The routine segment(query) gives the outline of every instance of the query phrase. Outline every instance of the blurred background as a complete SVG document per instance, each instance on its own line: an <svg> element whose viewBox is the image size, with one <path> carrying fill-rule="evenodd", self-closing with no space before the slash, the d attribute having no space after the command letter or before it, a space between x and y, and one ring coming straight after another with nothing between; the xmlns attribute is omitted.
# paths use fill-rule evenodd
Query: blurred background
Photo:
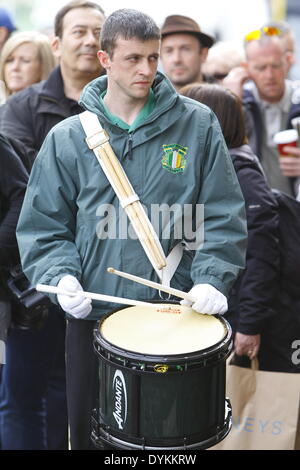
<svg viewBox="0 0 300 470"><path fill-rule="evenodd" d="M96 0L102 7L107 15L117 9L126 7L141 10L147 13L160 25L168 14L182 14L193 17L200 25L203 30L214 35L219 39L226 40L228 39L240 41L243 35L247 32L258 27L268 19L270 15L269 0L253 0L249 1L233 0L198 0L196 3L195 0L165 0L161 2L156 0L147 2L139 0L128 0L125 2L121 0ZM16 20L17 25L19 30L29 29L50 30L52 26L54 17L57 10L67 2L63 0L8 0L4 1L0 1L1 5L9 8Z"/></svg>
<svg viewBox="0 0 300 470"><path fill-rule="evenodd" d="M154 0L149 1L133 0L124 1L120 0L93 0L101 5L107 15L117 9L126 7L141 10L148 14L161 26L165 17L171 14L182 14L194 18L199 24L203 31L214 36L218 41L232 41L241 46L246 33L259 28L265 23L271 20L282 20L287 21L293 32L296 40L296 54L297 64L300 64L300 0L197 0L166 0L162 1ZM56 13L67 1L63 0L0 0L0 5L7 7L13 15L19 30L36 29L51 35L54 17Z"/></svg>

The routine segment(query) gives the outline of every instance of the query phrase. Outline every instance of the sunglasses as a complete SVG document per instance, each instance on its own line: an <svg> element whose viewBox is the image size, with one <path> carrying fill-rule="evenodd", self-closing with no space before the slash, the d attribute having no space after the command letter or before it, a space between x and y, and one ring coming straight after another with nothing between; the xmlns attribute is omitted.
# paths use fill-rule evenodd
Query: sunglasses
<svg viewBox="0 0 300 470"><path fill-rule="evenodd" d="M278 36L282 34L282 32L279 28L275 27L269 27L265 26L267 27L263 27L259 30L256 30L249 33L245 36L245 41L259 40L262 36Z"/></svg>
<svg viewBox="0 0 300 470"><path fill-rule="evenodd" d="M224 79L228 74L226 73L216 73L209 75L205 75L205 81L209 83L215 83Z"/></svg>

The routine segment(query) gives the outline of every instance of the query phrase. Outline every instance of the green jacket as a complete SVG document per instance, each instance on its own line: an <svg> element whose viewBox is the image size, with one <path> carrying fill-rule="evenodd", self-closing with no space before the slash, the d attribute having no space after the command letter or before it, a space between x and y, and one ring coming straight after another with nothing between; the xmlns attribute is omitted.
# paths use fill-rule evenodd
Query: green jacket
<svg viewBox="0 0 300 470"><path fill-rule="evenodd" d="M182 236L178 227L180 216L163 216L164 223L159 224L150 217L157 231L166 256L179 239L185 239L186 208L193 208L193 223L195 228L196 218L196 205L204 205L204 242L192 245L193 251L186 251L171 285L184 291L199 283L210 283L226 295L244 265L246 245L246 225L242 193L216 117L208 108L192 100L178 95L166 77L158 72L153 88L156 101L155 110L131 134L121 129L108 120L103 111L99 96L107 87L107 77L101 77L88 84L83 92L80 104L88 110L97 113L101 123L110 136L110 142L140 200L151 216L154 207L178 207L182 209ZM124 213L115 194L98 163L94 154L87 146L84 133L78 115L61 122L50 131L34 163L17 230L17 234L24 271L33 284L40 283L56 285L64 274L74 275L81 283L84 290L136 299L151 299L160 298L156 290L137 284L106 272L110 266L139 276L158 281L157 276L143 250L139 241L124 234ZM118 305L92 302L94 307L89 319L95 319ZM174 162L172 149L175 144L179 145L179 154Z"/></svg>

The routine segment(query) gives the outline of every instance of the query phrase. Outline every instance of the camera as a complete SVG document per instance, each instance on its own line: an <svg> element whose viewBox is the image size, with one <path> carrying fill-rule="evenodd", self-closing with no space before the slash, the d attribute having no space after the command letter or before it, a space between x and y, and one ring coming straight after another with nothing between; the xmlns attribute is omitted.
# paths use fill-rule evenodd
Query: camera
<svg viewBox="0 0 300 470"><path fill-rule="evenodd" d="M51 304L50 299L45 295L37 291L31 284L23 272L20 265L18 265L9 270L9 275L6 281L6 284L12 304L12 327L20 329L38 329L42 327L48 314L48 310Z"/></svg>

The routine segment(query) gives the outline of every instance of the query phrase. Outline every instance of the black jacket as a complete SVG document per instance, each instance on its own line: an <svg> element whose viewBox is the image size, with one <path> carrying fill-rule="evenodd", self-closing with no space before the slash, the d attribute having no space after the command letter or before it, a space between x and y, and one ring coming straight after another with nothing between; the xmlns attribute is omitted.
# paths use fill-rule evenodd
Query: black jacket
<svg viewBox="0 0 300 470"><path fill-rule="evenodd" d="M276 200L266 182L257 159L252 152L249 146L245 145L236 149L229 149L245 201L248 232L248 244L246 258L246 268L235 284L229 299L229 309L226 316L232 325L234 330L244 334L258 334L267 329L271 318L276 316L277 298L279 290L279 254L278 241L279 219Z"/></svg>
<svg viewBox="0 0 300 470"><path fill-rule="evenodd" d="M270 191L260 170L258 161L246 145L238 149L231 149L230 151L245 200L248 229L248 245L246 259L246 269L236 282L229 298L229 309L226 315L234 330L246 334L261 334L261 344L258 356L260 368L264 370L288 372L300 372L300 364L293 360L294 346L298 344L300 327L300 203L279 191ZM238 363L242 365L248 365L243 356Z"/></svg>
<svg viewBox="0 0 300 470"><path fill-rule="evenodd" d="M17 223L24 196L28 179L28 174L20 159L6 139L0 134L0 164L1 168L0 175L0 267L1 271L19 262L18 248L15 233ZM0 285L0 298L3 299L4 293L3 289Z"/></svg>
<svg viewBox="0 0 300 470"><path fill-rule="evenodd" d="M30 86L23 90L13 95L3 106L0 128L0 132L9 138L14 147L18 152L23 160L30 169L37 154L47 134L52 127L64 119L78 113L82 112L82 109L77 102L66 97L64 93L64 86L62 77L60 67L56 67L49 76L48 79Z"/></svg>

